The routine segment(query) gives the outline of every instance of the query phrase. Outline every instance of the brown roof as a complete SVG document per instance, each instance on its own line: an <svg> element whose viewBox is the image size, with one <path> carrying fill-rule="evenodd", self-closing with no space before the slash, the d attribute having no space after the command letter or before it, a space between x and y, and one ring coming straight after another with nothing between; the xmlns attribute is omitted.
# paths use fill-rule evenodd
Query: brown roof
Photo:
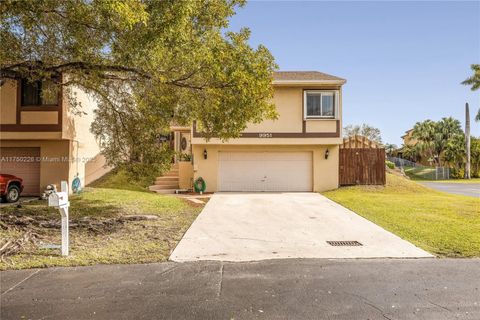
<svg viewBox="0 0 480 320"><path fill-rule="evenodd" d="M346 80L335 76L320 72L316 71L278 71L274 73L274 80L277 81L314 81L331 80L335 80L344 81Z"/></svg>

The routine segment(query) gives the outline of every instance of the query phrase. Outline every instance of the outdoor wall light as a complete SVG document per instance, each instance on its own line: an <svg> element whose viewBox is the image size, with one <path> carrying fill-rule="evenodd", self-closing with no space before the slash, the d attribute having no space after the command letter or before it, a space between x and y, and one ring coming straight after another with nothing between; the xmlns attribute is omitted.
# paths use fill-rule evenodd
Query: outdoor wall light
<svg viewBox="0 0 480 320"><path fill-rule="evenodd" d="M328 159L329 155L329 150L328 148L325 152L325 159Z"/></svg>
<svg viewBox="0 0 480 320"><path fill-rule="evenodd" d="M208 155L207 152L207 151L205 148L203 154L204 155L204 159L206 160Z"/></svg>

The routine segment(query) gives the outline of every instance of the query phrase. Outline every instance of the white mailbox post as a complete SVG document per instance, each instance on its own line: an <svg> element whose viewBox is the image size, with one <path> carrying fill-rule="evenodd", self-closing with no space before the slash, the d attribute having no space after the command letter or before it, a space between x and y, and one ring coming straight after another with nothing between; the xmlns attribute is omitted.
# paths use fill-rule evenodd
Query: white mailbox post
<svg viewBox="0 0 480 320"><path fill-rule="evenodd" d="M61 181L61 192L53 192L49 195L48 200L48 205L56 208L60 211L61 217L61 225L62 239L61 252L63 256L68 256L69 252L69 226L68 222L69 216L68 209L70 204L68 200L68 181Z"/></svg>

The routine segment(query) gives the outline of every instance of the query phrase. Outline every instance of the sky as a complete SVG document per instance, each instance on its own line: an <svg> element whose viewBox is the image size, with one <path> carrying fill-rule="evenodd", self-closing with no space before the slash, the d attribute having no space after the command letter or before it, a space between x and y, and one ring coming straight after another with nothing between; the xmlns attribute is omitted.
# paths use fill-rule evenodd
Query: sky
<svg viewBox="0 0 480 320"><path fill-rule="evenodd" d="M429 119L436 120L451 116L464 122L465 103L469 101L472 119L480 106L480 90L472 92L469 87L459 84L471 74L470 64L480 62L480 1L460 2L442 2L344 1L327 2L323 1L249 1L231 20L229 30L237 31L246 26L251 30L250 44L255 47L262 43L270 50L281 70L317 70L347 79L343 89L343 115L344 125L365 123L381 129L383 142L401 145L401 136L417 122ZM480 137L480 123L472 122L472 134Z"/></svg>

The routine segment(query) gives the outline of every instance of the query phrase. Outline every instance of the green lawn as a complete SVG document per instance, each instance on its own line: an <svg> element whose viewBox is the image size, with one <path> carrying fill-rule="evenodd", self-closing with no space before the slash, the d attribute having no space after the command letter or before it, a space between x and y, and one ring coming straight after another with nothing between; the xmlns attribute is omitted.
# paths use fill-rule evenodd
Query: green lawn
<svg viewBox="0 0 480 320"><path fill-rule="evenodd" d="M17 239L28 230L39 235L35 244L28 244L22 252L5 258L0 264L0 270L55 266L67 266L124 263L141 263L165 261L200 211L201 207L191 205L179 198L146 192L141 187L139 191L104 188L114 184L109 177L104 184L97 183L95 188L90 187L80 194L71 197L70 218L70 256L66 258L60 256L59 249L39 249L39 243L61 244L61 233L58 227L43 227L38 224L43 222L60 221L58 211L47 207L46 201L35 201L24 205L20 208L12 206L2 208L0 215L0 238L4 240ZM152 220L142 220L138 221L122 220L128 215L152 215L159 218ZM26 225L15 225L11 219L28 219Z"/></svg>
<svg viewBox="0 0 480 320"><path fill-rule="evenodd" d="M450 257L480 257L480 199L464 196L447 194L427 188L407 179L391 174L387 174L387 186L362 186L344 187L333 191L325 192L324 195L388 230L424 249L439 256Z"/></svg>
<svg viewBox="0 0 480 320"><path fill-rule="evenodd" d="M405 167L404 170L405 174L413 180L431 180L436 178L435 175L435 168L431 167Z"/></svg>
<svg viewBox="0 0 480 320"><path fill-rule="evenodd" d="M139 181L135 181L129 176L125 170L112 170L99 179L95 181L88 186L98 188L104 188L125 190L138 191L149 192L148 186L154 183L151 181L147 181L144 179Z"/></svg>
<svg viewBox="0 0 480 320"><path fill-rule="evenodd" d="M435 180L435 168L431 167L404 167L404 171L407 176L413 180L424 181L440 182L451 183L480 183L480 178L464 179L453 179L439 180Z"/></svg>

